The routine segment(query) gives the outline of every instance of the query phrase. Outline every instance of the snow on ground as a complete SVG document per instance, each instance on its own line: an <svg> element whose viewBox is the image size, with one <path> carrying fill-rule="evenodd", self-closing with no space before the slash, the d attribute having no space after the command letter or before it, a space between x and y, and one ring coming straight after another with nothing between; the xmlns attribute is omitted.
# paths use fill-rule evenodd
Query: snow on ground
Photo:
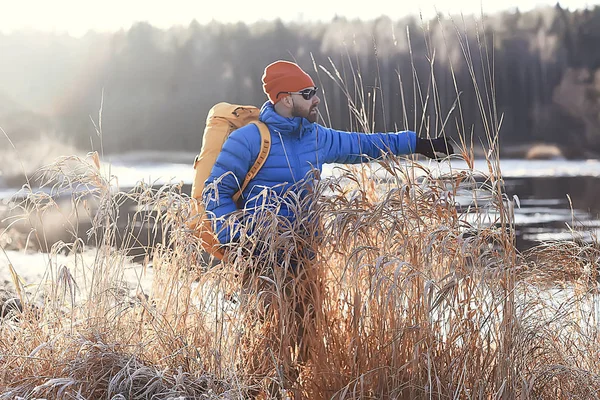
<svg viewBox="0 0 600 400"><path fill-rule="evenodd" d="M153 274L152 268L145 268L140 264L131 262L126 258L111 253L110 258L104 265L110 266L100 271L97 267L104 264L98 259L99 254L97 249L87 248L77 254L51 254L39 252L29 252L13 250L0 251L0 286L10 293L16 293L14 279L11 269L11 265L25 290L32 298L36 298L41 292L37 289L59 280L59 275L68 271L75 281L78 289L76 294L79 299L83 298L89 292L91 285L98 281L99 273L104 276L108 274L119 287L128 290L131 295L142 290L146 295L151 293Z"/></svg>

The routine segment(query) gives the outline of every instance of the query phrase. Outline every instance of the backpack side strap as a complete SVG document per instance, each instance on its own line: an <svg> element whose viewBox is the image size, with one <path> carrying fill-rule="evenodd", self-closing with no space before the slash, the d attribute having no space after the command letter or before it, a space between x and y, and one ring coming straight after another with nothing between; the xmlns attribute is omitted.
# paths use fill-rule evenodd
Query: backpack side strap
<svg viewBox="0 0 600 400"><path fill-rule="evenodd" d="M237 202L241 196L243 191L247 186L251 180L255 177L266 161L270 151L271 145L271 137L269 129L266 124L260 121L253 121L252 124L256 125L259 130L261 137L261 147L257 158L254 164L250 169L247 174L245 179L241 186L240 190L233 196L233 201L237 203Z"/></svg>

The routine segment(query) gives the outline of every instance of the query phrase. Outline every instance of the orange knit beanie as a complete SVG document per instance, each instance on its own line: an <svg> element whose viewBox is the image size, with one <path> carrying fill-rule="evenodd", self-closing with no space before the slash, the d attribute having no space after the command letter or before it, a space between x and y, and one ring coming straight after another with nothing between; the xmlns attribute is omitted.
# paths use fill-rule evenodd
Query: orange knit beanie
<svg viewBox="0 0 600 400"><path fill-rule="evenodd" d="M279 60L268 65L265 69L262 77L263 89L265 93L273 104L274 104L289 94L281 92L296 92L305 88L315 86L311 77L296 64L291 62Z"/></svg>

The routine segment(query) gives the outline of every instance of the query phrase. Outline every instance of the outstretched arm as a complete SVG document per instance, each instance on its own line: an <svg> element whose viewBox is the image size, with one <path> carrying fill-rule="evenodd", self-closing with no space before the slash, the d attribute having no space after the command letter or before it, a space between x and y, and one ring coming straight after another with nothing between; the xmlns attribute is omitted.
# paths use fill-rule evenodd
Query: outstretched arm
<svg viewBox="0 0 600 400"><path fill-rule="evenodd" d="M415 132L409 131L370 134L340 131L319 126L324 141L325 163L336 163L351 164L365 162L382 157L385 153L391 153L397 155L419 153L431 158L437 158L436 151L451 155L454 151L452 147L444 138L428 139L422 139L417 137Z"/></svg>
<svg viewBox="0 0 600 400"><path fill-rule="evenodd" d="M319 140L324 140L324 163L333 163L352 164L364 162L382 157L385 153L392 153L397 155L414 153L416 150L416 133L408 131L393 133L378 133L370 134L340 131L319 126L319 131L324 132L320 135Z"/></svg>

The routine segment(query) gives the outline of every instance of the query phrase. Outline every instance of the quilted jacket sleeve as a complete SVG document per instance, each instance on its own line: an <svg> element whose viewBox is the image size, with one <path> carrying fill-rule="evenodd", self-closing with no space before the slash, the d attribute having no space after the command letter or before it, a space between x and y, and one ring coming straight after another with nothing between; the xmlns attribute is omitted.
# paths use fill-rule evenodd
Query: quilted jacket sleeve
<svg viewBox="0 0 600 400"><path fill-rule="evenodd" d="M225 142L208 179L205 184L205 190L203 194L203 200L208 218L212 221L213 229L222 245L236 239L239 235L236 228L238 222L234 221L232 225L226 221L229 214L237 210L237 206L233 200L233 196L238 192L252 164L253 158L257 156L260 145L260 139L255 143L251 139L255 136L259 136L258 129L253 125L248 125L231 133Z"/></svg>
<svg viewBox="0 0 600 400"><path fill-rule="evenodd" d="M370 134L340 131L320 126L318 131L323 132L318 139L323 140L324 158L324 163L333 163L352 164L364 162L382 157L386 153L392 153L396 155L411 154L415 152L416 146L416 134L411 131L406 131L387 133L376 133Z"/></svg>

